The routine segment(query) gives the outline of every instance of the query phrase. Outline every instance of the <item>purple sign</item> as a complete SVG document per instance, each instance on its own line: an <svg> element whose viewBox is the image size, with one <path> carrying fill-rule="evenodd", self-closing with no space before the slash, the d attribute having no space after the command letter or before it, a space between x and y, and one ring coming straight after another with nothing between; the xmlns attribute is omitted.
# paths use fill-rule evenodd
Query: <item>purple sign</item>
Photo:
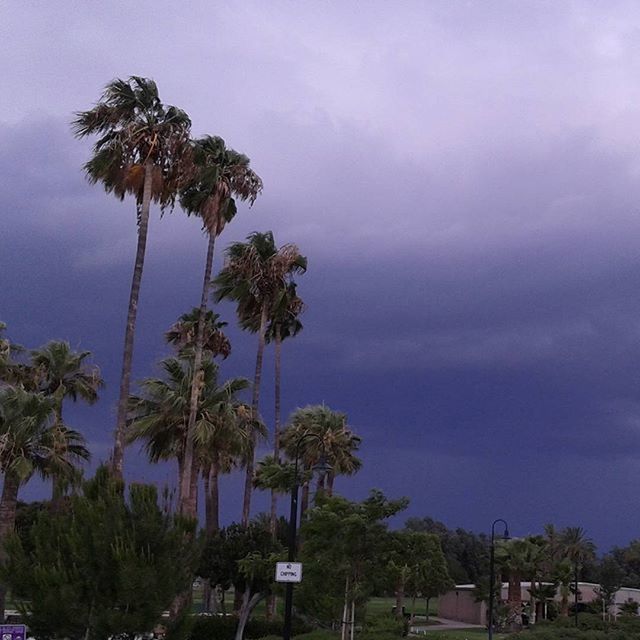
<svg viewBox="0 0 640 640"><path fill-rule="evenodd" d="M26 629L25 625L19 624L14 625L8 624L10 625L5 624L0 626L0 640L26 640Z"/></svg>

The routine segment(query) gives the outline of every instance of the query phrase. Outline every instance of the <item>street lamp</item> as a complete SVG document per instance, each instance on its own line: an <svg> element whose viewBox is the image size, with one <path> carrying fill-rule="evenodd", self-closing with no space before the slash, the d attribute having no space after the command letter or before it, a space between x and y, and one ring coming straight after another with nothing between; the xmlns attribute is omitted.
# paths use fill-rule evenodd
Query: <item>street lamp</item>
<svg viewBox="0 0 640 640"><path fill-rule="evenodd" d="M495 576L495 525L501 522L504 526L504 531L502 539L506 540L509 539L509 534L507 522L504 520L499 518L492 523L491 532L490 562L489 597L488 640L492 640L493 636L493 620L494 598Z"/></svg>
<svg viewBox="0 0 640 640"><path fill-rule="evenodd" d="M332 468L327 462L325 456L325 448L323 439L319 435L312 433L305 433L298 440L295 447L294 468L294 474L293 485L291 489L291 494L288 545L288 562L293 562L295 559L296 547L296 536L298 501L298 491L299 487L298 468L300 449L301 445L305 440L313 438L320 442L322 453L318 462L313 468L313 470L323 474ZM294 583L289 582L286 584L283 635L283 640L291 640L291 635L293 593Z"/></svg>

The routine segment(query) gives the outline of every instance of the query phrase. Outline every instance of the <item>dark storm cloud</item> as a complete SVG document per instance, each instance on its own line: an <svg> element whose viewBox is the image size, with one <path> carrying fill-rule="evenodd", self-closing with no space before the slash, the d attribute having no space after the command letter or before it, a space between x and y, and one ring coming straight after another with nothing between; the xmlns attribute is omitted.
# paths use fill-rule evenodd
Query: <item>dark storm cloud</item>
<svg viewBox="0 0 640 640"><path fill-rule="evenodd" d="M525 532L551 520L583 524L604 544L637 536L640 517L620 529L604 525L635 495L640 478L639 291L640 112L638 17L631 4L494 3L368 3L366 12L355 4L230 3L220 8L197 2L174 16L169 3L127 5L129 20L122 21L116 5L5 5L0 16L0 70L9 90L0 93L1 319L8 322L14 338L32 346L57 336L92 350L109 383L101 404L69 413L88 433L100 458L106 454L112 428L124 315L135 242L133 204L120 203L84 181L81 170L89 145L72 139L68 124L74 110L90 107L109 78L137 73L155 77L165 99L190 111L196 133L221 133L231 145L249 154L265 182L265 192L251 211L244 209L222 237L221 246L256 229L273 229L279 242L297 242L311 263L299 287L308 305L303 334L285 348L284 407L324 401L346 412L364 438L362 474L338 485L356 497L375 484L393 494L409 494L412 515L432 514L456 525L480 527L507 511ZM146 376L165 351L161 332L197 299L205 245L196 223L177 212L152 218L136 345L135 378ZM255 344L232 328L236 352L224 366L228 375L247 375ZM134 477L171 478L172 470L146 468L132 451ZM225 499L227 519L235 516L235 479ZM270 419L271 370L266 369L264 414ZM569 498L579 491L589 495L590 509Z"/></svg>

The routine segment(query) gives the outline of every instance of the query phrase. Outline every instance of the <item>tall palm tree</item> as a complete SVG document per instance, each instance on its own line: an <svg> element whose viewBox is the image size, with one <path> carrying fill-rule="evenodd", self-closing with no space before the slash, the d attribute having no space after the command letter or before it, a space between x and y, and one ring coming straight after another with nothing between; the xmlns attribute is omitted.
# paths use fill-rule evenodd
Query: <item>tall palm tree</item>
<svg viewBox="0 0 640 640"><path fill-rule="evenodd" d="M37 372L40 392L54 399L55 424L54 428L58 430L64 429L64 424L62 412L65 398L69 398L73 401L82 400L92 405L98 398L98 390L104 385L98 367L87 365L86 360L92 354L88 351L74 352L68 342L62 341L51 341L45 346L31 352L31 364ZM53 473L53 481L52 500L56 503L61 499L66 478ZM65 446L65 438L58 438L58 445Z"/></svg>
<svg viewBox="0 0 640 640"><path fill-rule="evenodd" d="M81 434L57 424L55 413L55 399L39 393L32 393L17 387L0 390L0 470L3 475L3 487L0 499L0 562L5 560L4 542L14 527L19 489L37 472L43 477L72 470L76 464L90 458ZM0 613L3 621L6 589L0 585ZM59 446L60 440L64 440L64 446Z"/></svg>
<svg viewBox="0 0 640 640"><path fill-rule="evenodd" d="M251 405L254 419L258 421L260 388L263 357L268 321L280 294L295 274L305 272L308 262L295 245L289 244L277 248L272 232L262 233L255 232L249 235L246 243L238 242L231 244L226 251L226 264L214 282L216 303L225 298L237 302L237 313L242 327L250 330L254 329L256 315L260 318L258 325L258 344ZM255 441L247 457L246 471L241 522L243 526L248 526L253 483L255 448Z"/></svg>
<svg viewBox="0 0 640 640"><path fill-rule="evenodd" d="M250 161L248 157L227 147L223 139L216 136L206 136L193 142L194 177L181 192L180 204L189 215L194 214L201 218L204 229L208 236L208 244L199 312L199 317L204 320L208 302L216 237L221 234L226 224L232 220L237 211L236 198L253 204L262 189L262 180L250 167ZM185 453L184 475L186 479L194 463L194 433L201 379L201 364L205 333L205 321L198 321L194 353L194 365ZM182 481L181 510L184 511L184 505L193 504L189 494L189 483Z"/></svg>
<svg viewBox="0 0 640 640"><path fill-rule="evenodd" d="M348 425L346 414L335 411L324 405L314 405L296 410L289 418L289 423L281 435L281 446L291 460L295 454L296 444L304 434L313 433L319 436L321 440L310 438L303 442L301 457L304 468L311 469L318 461L323 453L331 468L328 474L326 490L330 496L333 492L333 486L336 475L352 475L362 467L361 461L355 454L359 448L361 440ZM309 484L303 485L303 492L301 508L303 512L308 504Z"/></svg>
<svg viewBox="0 0 640 640"><path fill-rule="evenodd" d="M130 397L130 422L128 430L128 442L141 440L152 463L163 460L176 459L178 464L178 488L185 479L184 473L187 423L189 412L193 366L193 359L168 358L160 362L164 372L164 378L148 378L141 382L141 395ZM203 381L200 394L196 424L196 443L202 442L210 445L214 434L221 430L221 424L228 428L230 422L237 424L239 410L236 395L250 385L244 378L232 378L220 384L218 377L218 366L211 358L202 361ZM194 504L188 505L189 513L197 514L196 491L199 467L195 465L186 481L192 485L191 498Z"/></svg>
<svg viewBox="0 0 640 640"><path fill-rule="evenodd" d="M188 165L186 161L191 121L185 112L173 106L165 106L159 98L157 86L152 80L132 75L128 80L116 79L107 85L99 102L90 110L77 113L73 125L76 136L80 138L92 135L99 136L93 147L93 156L84 166L88 179L93 183L101 182L106 190L122 200L128 194L134 195L136 202L138 234L136 254L129 298L113 453L111 463L113 474L121 479L123 471L124 443L138 301L145 256L150 207L152 200L164 207L173 205L177 192L184 180Z"/></svg>

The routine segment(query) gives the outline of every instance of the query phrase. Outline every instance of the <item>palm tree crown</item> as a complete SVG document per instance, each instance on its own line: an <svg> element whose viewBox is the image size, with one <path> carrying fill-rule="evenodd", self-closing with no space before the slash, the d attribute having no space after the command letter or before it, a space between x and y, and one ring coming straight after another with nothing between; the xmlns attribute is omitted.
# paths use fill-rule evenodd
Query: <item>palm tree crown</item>
<svg viewBox="0 0 640 640"><path fill-rule="evenodd" d="M152 80L132 75L128 80L116 79L107 85L100 100L93 109L76 113L76 117L72 124L75 135L80 138L92 135L100 136L93 146L93 157L83 166L91 183L101 182L106 190L122 200L127 193L135 195L138 204L142 202L145 177L145 164L152 165L151 198L162 205L174 204L177 188L185 182L185 155L188 145L191 122L187 114L177 107L163 104L160 100L156 83Z"/></svg>
<svg viewBox="0 0 640 640"><path fill-rule="evenodd" d="M203 226L210 235L217 236L221 233L225 225L232 220L237 211L235 197L253 204L263 187L262 180L250 167L250 161L247 156L227 147L224 140L217 136L205 136L192 142L192 159L193 165L192 178L183 188L180 195L180 204L189 215L194 214L200 216Z"/></svg>
<svg viewBox="0 0 640 640"><path fill-rule="evenodd" d="M199 307L194 307L191 312L183 314L165 334L167 342L177 347L179 355L188 356L194 353L198 328L199 319L201 315ZM219 319L220 315L208 309L204 315L203 348L203 353L212 357L221 356L224 360L231 354L231 343L222 330L229 324Z"/></svg>

